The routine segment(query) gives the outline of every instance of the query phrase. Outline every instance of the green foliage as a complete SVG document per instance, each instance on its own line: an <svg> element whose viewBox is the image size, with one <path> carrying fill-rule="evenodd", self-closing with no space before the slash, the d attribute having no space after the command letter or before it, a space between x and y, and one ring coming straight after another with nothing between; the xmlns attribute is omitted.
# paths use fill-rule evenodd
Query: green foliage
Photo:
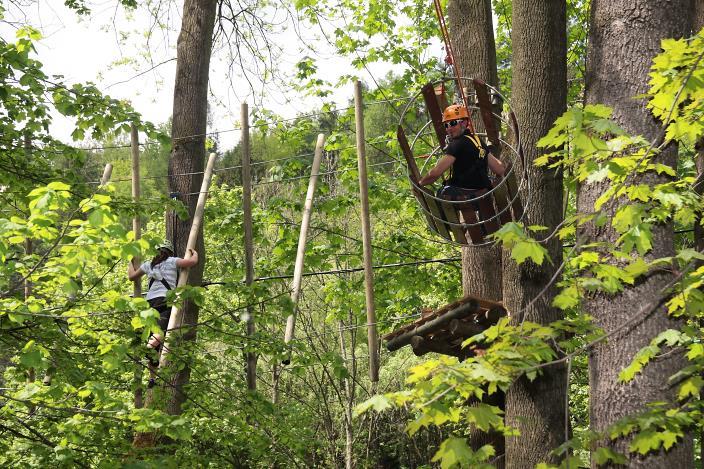
<svg viewBox="0 0 704 469"><path fill-rule="evenodd" d="M443 442L432 460L434 462L440 462L441 469L449 469L455 467L465 467L482 468L493 467L485 462L495 454L494 448L487 444L474 452L467 444L464 438L450 437Z"/></svg>
<svg viewBox="0 0 704 469"><path fill-rule="evenodd" d="M672 448L700 421L703 356L700 321L704 313L704 268L694 265L703 255L685 246L673 258L653 259L652 227L665 222L686 228L702 216L702 199L691 190L693 162L685 162L677 170L661 164L648 141L626 133L610 120L610 110L602 106L575 107L565 113L541 143L548 152L538 164L567 170L571 184L604 184L608 189L589 213L569 217L561 227L506 225L495 235L518 263L550 263L544 244L554 237L577 244L568 254L554 303L568 318L549 325L505 320L466 341L464 346L482 352L462 362L444 357L422 362L404 351L382 357L385 364L378 388L364 377L366 308L361 273L351 271L362 264L352 109L283 122L273 113L259 110L253 127L255 272L260 281L246 287L240 178L241 147L222 155L206 211L204 288L191 286L170 294L170 303L191 299L200 306L196 341L172 351L174 366L191 370L180 415L133 407L133 397L148 335L158 330L157 315L142 298L130 298L123 265L135 255L146 259L163 232L162 209L177 209L162 198L134 206L125 180L97 191L87 183L99 175L87 163L115 162L115 180L129 175L129 151L82 152L55 140L49 131L53 109L74 120L74 138L88 136L107 144L126 144L121 136L134 121L149 140L163 143L168 129L141 123L129 106L101 95L92 84L70 85L44 75L31 53L38 32L24 28L15 43L0 42L1 184L3 216L0 220L0 310L2 387L0 464L33 466L196 465L266 467L287 465L341 466L345 428L356 436L374 427L376 450L369 455L358 437L352 450L360 464L411 467L434 462L443 467L490 467L495 451L489 445L472 451L465 436L470 428L521 437L504 422L502 410L490 405L464 406L465 401L506 389L521 375L534 380L549 363L570 359L574 438L555 450L565 457L561 467L584 465L589 449L596 464L625 464L630 456L603 447L604 438L629 438L629 452L639 455ZM301 0L294 6L312 25L334 26L330 39L360 69L378 60L404 65L405 70L365 91L365 102L385 101L365 109L370 163L377 164L369 179L376 265L443 257L456 253L427 239L420 212L410 194L392 134L401 104L385 102L440 74L439 63L425 53L439 31L428 2L343 2L342 7ZM579 309L584 295L615 295L665 267L680 277L667 298L668 313L683 320L684 328L661 332L620 372L623 382L635 381L662 354L682 353L689 362L670 380L678 395L677 403L656 403L599 434L588 432L585 351L606 337ZM666 138L689 145L701 137L701 34L693 39L663 42L664 53L654 62L650 106L666 127ZM460 296L460 268L449 263L375 270L378 329L383 334L412 319L420 306L438 306ZM284 345L281 326L294 309L288 284L297 250L298 230L316 134L326 132L326 151L306 253L306 272L335 270L340 273L306 277L299 303L296 339ZM568 1L571 96L581 95L586 3ZM147 178L165 175L169 148L154 144L144 149L145 200L165 195L165 183ZM499 19L497 39L502 89L510 88L510 1L493 1ZM298 60L299 91L325 97L331 90L312 54ZM583 245L576 236L587 221L618 234L616 243ZM258 353L260 377L256 393L245 390L243 353ZM145 453L129 444L134 433L153 431L170 438ZM153 219L139 243L125 227L136 212ZM657 184L630 184L632 174L668 175ZM164 400L171 388L159 377L154 395ZM280 375L278 406L270 398L276 374ZM254 314L257 333L248 338L246 322ZM406 390L398 371L409 367ZM282 370L279 363L291 354L291 365ZM87 2L68 2L81 13ZM350 420L351 408L366 397ZM393 392L375 396L375 388ZM32 290L24 297L25 279Z"/></svg>
<svg viewBox="0 0 704 469"><path fill-rule="evenodd" d="M555 451L564 458L560 467L584 465L588 453L597 464L627 464L631 457L669 449L683 440L702 413L700 397L703 384L704 348L701 344L701 320L704 315L704 268L699 266L703 256L684 243L673 257L656 258L654 227L667 223L685 228L700 222L704 209L700 195L693 188L691 153L686 149L704 136L701 125L702 69L702 32L694 38L663 42L663 51L653 62L648 105L662 122L669 140L682 144L680 171L659 162L659 149L639 135L629 135L611 120L611 109L601 105L575 106L564 113L538 145L546 151L535 163L549 169L563 169L572 179L568 184L598 185L603 190L593 207L582 207L582 213L569 217L541 242L533 239L537 227L526 228L518 224L506 224L495 235L516 261L542 263L547 255L541 243L555 237L577 243L567 253L559 291L552 304L566 312L568 319L545 326L520 320L513 326L504 321L467 340L464 345L486 351L461 363L448 359L430 360L409 370L410 390L385 395L381 410L388 412L388 404L414 409L415 417L407 426L409 433L433 425L453 428L458 422L510 435L516 431L505 426L499 410L485 405L470 411L460 404L468 398L506 388L520 375L533 380L545 365L566 359L576 363L582 386L586 386L584 354L601 341L612 339L591 324L579 308L585 295L615 295L664 268L677 274L662 300L667 302L669 314L682 320L682 328L662 331L636 354L618 376L624 385L636 381L652 361L669 354L685 354L689 363L669 379L678 391L674 402L654 402L638 413L622 418L601 434L588 430L585 414L574 428L576 435ZM446 440L436 459L448 466L466 464L473 456L463 437L453 436ZM615 242L584 244L579 235L586 223L615 233ZM629 454L619 454L603 444L605 440L626 439ZM376 408L373 402L362 405L360 411ZM580 406L586 405L587 396L579 396ZM645 312L633 311L634 320Z"/></svg>
<svg viewBox="0 0 704 469"><path fill-rule="evenodd" d="M511 250L511 257L520 265L528 259L532 260L535 264L540 265L542 264L547 255L547 249L532 237L528 235L521 223L516 223L512 222L504 225L493 235L505 248ZM545 227L532 226L527 229L534 232L542 231Z"/></svg>

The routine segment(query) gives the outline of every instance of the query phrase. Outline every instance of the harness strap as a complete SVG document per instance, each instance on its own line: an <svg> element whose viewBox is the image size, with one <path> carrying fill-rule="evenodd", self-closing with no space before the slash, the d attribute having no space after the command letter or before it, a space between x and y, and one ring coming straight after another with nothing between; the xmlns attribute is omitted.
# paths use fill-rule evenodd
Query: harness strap
<svg viewBox="0 0 704 469"><path fill-rule="evenodd" d="M162 278L160 281L168 291L173 289L166 280ZM151 277L148 285L148 289L149 291L156 280L156 279L152 278ZM177 269L177 273L176 282L178 285L178 280L180 272L178 268Z"/></svg>

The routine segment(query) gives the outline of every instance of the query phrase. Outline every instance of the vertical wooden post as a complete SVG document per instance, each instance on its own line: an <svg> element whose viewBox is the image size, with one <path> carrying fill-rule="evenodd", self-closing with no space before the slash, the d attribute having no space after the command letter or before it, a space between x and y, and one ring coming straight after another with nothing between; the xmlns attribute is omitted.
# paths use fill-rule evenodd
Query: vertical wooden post
<svg viewBox="0 0 704 469"><path fill-rule="evenodd" d="M131 181L132 185L132 200L135 205L139 204L140 194L140 166L139 159L140 155L139 146L139 137L137 127L133 124L131 126L131 145L132 167ZM135 408L143 408L143 394L142 377L143 371L142 364L135 364L134 379L134 404ZM138 212L133 219L133 223L134 241L141 239L141 222ZM142 292L141 285L141 279L136 279L133 284L133 298L141 297ZM135 271L140 267L141 261L140 257L135 257L132 261Z"/></svg>
<svg viewBox="0 0 704 469"><path fill-rule="evenodd" d="M24 148L25 158L29 161L31 158L31 141L29 133L24 134ZM24 282L24 299L26 303L32 294L32 284L28 275ZM33 252L33 244L31 238L26 238L24 243L25 253L26 256L31 256ZM28 371L27 376L27 382L30 383L34 382L36 375L35 368L31 367ZM31 409L35 409L33 405Z"/></svg>
<svg viewBox="0 0 704 469"><path fill-rule="evenodd" d="M248 110L248 104L244 102L241 106L241 116L242 134L241 138L242 158L243 215L245 258L245 283L248 288L252 285L254 276L254 264L253 229L251 201L251 161ZM257 356L253 351L246 351L246 379L248 389L252 391L256 390L256 376ZM254 318L254 307L250 304L247 308L247 316L246 325L248 341L246 346L250 349L256 328Z"/></svg>
<svg viewBox="0 0 704 469"><path fill-rule="evenodd" d="M354 90L356 133L361 210L361 217L363 240L363 249L365 284L365 290L368 336L369 360L369 373L370 379L373 383L378 382L379 359L378 352L378 340L374 302L370 219L367 180L366 156L361 85L359 81L356 80Z"/></svg>
<svg viewBox="0 0 704 469"><path fill-rule="evenodd" d="M310 222L313 198L319 173L325 139L323 134L319 134L317 140L308 188L304 206L299 237L296 261L295 260L294 275L292 285L292 295L293 309L292 314L288 316L287 321L285 335L285 343L287 344L293 339L295 330L295 325L304 264L305 249L307 240L307 233Z"/></svg>
<svg viewBox="0 0 704 469"><path fill-rule="evenodd" d="M140 165L139 136L136 126L132 123L131 130L131 142L132 172L131 178L132 186L132 199L135 205L139 203L140 195ZM141 220L137 213L133 219L133 229L135 242L141 238ZM141 296L141 280L134 281L134 288L133 293L135 297ZM142 261L138 256L133 259L133 265L136 271L139 267Z"/></svg>
<svg viewBox="0 0 704 469"><path fill-rule="evenodd" d="M31 147L31 140L29 134L25 134L24 139L24 147L25 157L28 161L32 158ZM25 280L24 287L24 295L25 301L31 296L32 290L32 285L29 277ZM25 241L25 252L28 257L33 253L33 247L32 240L28 237Z"/></svg>
<svg viewBox="0 0 704 469"><path fill-rule="evenodd" d="M211 153L206 166L203 179L190 230L186 248L185 258L190 257L190 250L195 248L198 233L201 226L207 194L212 176L216 155L215 153ZM168 356L169 350L173 336L176 330L181 327L183 320L183 313L177 305L173 305L171 311L169 320L160 357L159 368L165 368L169 365ZM189 269L180 270L177 288L187 284L189 275Z"/></svg>

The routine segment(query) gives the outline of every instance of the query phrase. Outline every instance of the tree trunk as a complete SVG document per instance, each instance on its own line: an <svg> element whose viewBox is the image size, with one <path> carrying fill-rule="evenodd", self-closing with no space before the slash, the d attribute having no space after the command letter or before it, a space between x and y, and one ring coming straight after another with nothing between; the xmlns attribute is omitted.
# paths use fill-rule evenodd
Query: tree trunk
<svg viewBox="0 0 704 469"><path fill-rule="evenodd" d="M586 103L602 103L614 108L613 119L629 133L655 140L660 130L660 125L646 108L646 100L633 98L647 91L649 70L653 58L660 50L661 38L681 37L691 31L691 0L673 0L665 2L650 0L593 0L592 5L586 80ZM670 353L653 361L629 384L618 383L618 373L631 362L635 354L659 333L669 328L679 329L679 324L668 317L666 308L660 308L634 326L614 335L594 348L590 357L590 421L594 431L602 431L621 418L644 411L648 402L672 400L675 391L668 386L667 379L684 365L682 354ZM595 294L585 301L585 310L608 335L649 305L657 303L662 287L672 279L671 274L660 269L618 295ZM689 437L667 451L629 458L629 468L692 467L692 443ZM669 224L653 227L653 248L644 261L674 255L673 226ZM593 212L595 201L607 187L603 183L580 186L578 190L578 212ZM616 235L610 226L599 228L590 223L579 234L586 241L615 241ZM628 454L628 439L604 440L603 444L620 453ZM658 184L667 181L663 177L634 175L628 183ZM659 162L673 166L676 162L676 147L663 150L658 158ZM606 208L608 217L613 214L619 203L613 203Z"/></svg>
<svg viewBox="0 0 704 469"><path fill-rule="evenodd" d="M177 44L177 66L175 83L172 131L172 152L169 164L169 191L188 207L189 219L181 221L172 211L166 216L167 236L173 240L178 253L184 253L202 179L206 154L205 147L207 120L207 102L209 67L217 0L185 0L181 30ZM185 366L174 374L172 391L166 409L169 414L180 414L185 395L181 391L184 385L188 383L190 375L190 366L186 360ZM196 250L199 254L199 263L190 270L189 283L195 285L201 284L205 256L202 229L198 237ZM185 326L198 323L198 308L192 301L187 301L183 310ZM196 340L196 329L190 327L182 337L182 345ZM173 356L180 355L178 349Z"/></svg>
<svg viewBox="0 0 704 469"><path fill-rule="evenodd" d="M482 79L488 84L497 87L498 83L490 0L450 0L448 6L449 28L453 43L456 64L463 76ZM501 301L501 252L500 247L484 246L486 247L462 247L462 271L463 293L497 301Z"/></svg>
<svg viewBox="0 0 704 469"><path fill-rule="evenodd" d="M169 192L185 204L189 212L189 219L181 220L170 211L166 217L166 238L173 240L177 255L184 255L192 218L194 214L203 175L205 155L205 134L206 130L208 79L216 5L216 0L184 0L182 27L177 44L177 66L175 82L172 133L172 152L169 164ZM196 330L187 326L198 322L198 307L188 300L183 308L185 332L171 352L172 367L179 371L159 369L160 375L166 378L166 382L159 380L156 387L147 396L145 407L159 408L172 415L180 414L182 404L186 398L183 388L189 381L190 368L184 346L196 339ZM196 248L200 262L189 271L189 284L197 285L201 283L205 257L202 229L198 237ZM154 445L158 436L154 434L140 434L135 437L135 446L141 447Z"/></svg>
<svg viewBox="0 0 704 469"><path fill-rule="evenodd" d="M495 45L490 0L450 0L447 8L449 28L453 46L455 63L461 76L482 79L488 84L498 88L498 80ZM500 302L502 295L501 247L489 246L479 247L462 247L462 283L464 295L472 295ZM498 456L504 454L504 438L502 434L494 432L488 433L472 428L469 437L469 444L475 451L486 444L492 444ZM504 408L504 393L499 390L495 394L485 397L482 402ZM496 460L496 468L503 468L503 457ZM466 405L476 405L475 401Z"/></svg>
<svg viewBox="0 0 704 469"><path fill-rule="evenodd" d="M551 232L562 220L562 173L533 167L532 161L539 156L536 143L551 127L555 119L565 111L567 94L566 69L566 5L564 1L526 0L514 0L513 5L513 23L512 40L513 50L512 105L519 124L530 186L530 195L525 190L523 196L532 198L526 205L525 225L541 225L549 227ZM513 468L533 467L540 462L558 463L558 458L550 454L551 450L564 442L566 435L564 424L567 410L564 405L567 388L566 367L561 365L548 368L532 382L523 377L517 380L506 394L506 419L508 424L521 430L520 437L506 438L506 466ZM529 261L519 266L506 253L504 257L503 292L504 303L512 315L512 321L515 325L524 320L546 324L561 318L562 312L550 305L556 292L554 286L547 287L562 259L562 249L558 239L553 238L545 245L553 262L539 266Z"/></svg>

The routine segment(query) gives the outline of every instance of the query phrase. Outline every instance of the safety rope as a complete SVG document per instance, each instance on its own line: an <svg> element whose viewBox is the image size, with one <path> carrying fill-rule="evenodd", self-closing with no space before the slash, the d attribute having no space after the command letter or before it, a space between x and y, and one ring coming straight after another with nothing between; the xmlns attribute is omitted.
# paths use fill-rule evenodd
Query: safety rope
<svg viewBox="0 0 704 469"><path fill-rule="evenodd" d="M440 0L434 0L434 4L436 15L438 19L447 54L446 62L453 68L458 90L464 106L469 112L469 104L465 95L461 77L459 70L454 58L454 54L449 34L440 2ZM468 121L468 128L473 135L475 131L471 118Z"/></svg>

